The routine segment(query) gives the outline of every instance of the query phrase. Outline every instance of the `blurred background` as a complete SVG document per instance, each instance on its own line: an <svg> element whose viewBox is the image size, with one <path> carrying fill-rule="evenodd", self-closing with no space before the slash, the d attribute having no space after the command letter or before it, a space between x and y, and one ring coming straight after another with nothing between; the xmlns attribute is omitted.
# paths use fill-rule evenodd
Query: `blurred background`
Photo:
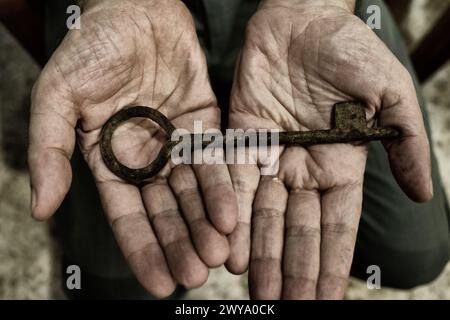
<svg viewBox="0 0 450 320"><path fill-rule="evenodd" d="M0 0L0 299L64 299L60 286L60 252L53 239L50 224L32 221L29 210L30 193L26 161L27 133L31 88L39 73L44 60L44 43L41 20L35 9L23 0ZM443 180L450 198L450 35L450 0L387 0L402 31L423 86L428 105L433 133L432 141L435 146ZM366 283L351 279L346 299L450 299L450 265L434 283L408 291L403 291L384 288L380 290L368 290ZM187 299L248 299L246 275L233 277L223 267L212 271L206 285L188 293Z"/></svg>

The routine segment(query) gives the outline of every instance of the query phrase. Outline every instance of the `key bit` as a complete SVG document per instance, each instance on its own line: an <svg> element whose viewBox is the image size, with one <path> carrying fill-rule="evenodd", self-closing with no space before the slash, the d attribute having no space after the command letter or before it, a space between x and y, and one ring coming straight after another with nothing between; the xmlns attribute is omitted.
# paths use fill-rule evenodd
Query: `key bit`
<svg viewBox="0 0 450 320"><path fill-rule="evenodd" d="M100 141L100 148L103 160L109 169L119 177L127 181L138 185L159 173L169 160L172 149L187 137L182 137L179 142L170 140L175 128L171 122L160 112L151 108L138 106L121 110L110 118L102 129ZM361 142L400 138L400 132L394 128L386 127L370 128L367 124L364 104L357 102L343 102L335 105L332 114L331 129L326 130L283 132L279 132L278 145L291 145L308 146L322 144ZM120 163L113 152L111 142L114 131L123 122L135 117L148 118L154 121L165 131L168 141L164 144L155 160L146 167L138 169L132 169ZM226 137L218 143L224 147L230 143L235 147L249 144L251 135L235 136L230 139ZM270 133L265 132L267 144L272 144ZM197 138L195 134L191 134L188 138L192 141ZM206 147L212 142L208 141L202 143L202 148ZM262 132L256 131L255 135L259 138ZM203 134L199 140L203 141ZM244 144L241 143L244 138Z"/></svg>
<svg viewBox="0 0 450 320"><path fill-rule="evenodd" d="M345 102L335 104L331 120L332 124L332 129L328 130L305 131L291 132L280 132L279 141L280 144L289 144L305 146L319 144L344 143L356 142L359 141L364 142L388 139L394 139L399 137L399 131L393 128L386 127L372 128L368 127L364 105L356 102Z"/></svg>

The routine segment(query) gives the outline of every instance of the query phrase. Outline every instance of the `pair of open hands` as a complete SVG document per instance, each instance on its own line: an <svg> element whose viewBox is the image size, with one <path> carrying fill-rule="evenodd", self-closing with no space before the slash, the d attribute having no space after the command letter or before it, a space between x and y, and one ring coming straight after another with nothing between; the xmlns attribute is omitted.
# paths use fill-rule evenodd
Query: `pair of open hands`
<svg viewBox="0 0 450 320"><path fill-rule="evenodd" d="M32 210L34 218L45 219L52 215L65 197L71 182L70 160L77 136L82 152L94 176L106 214L121 248L134 273L145 288L156 297L167 297L179 283L189 288L200 286L206 281L209 268L225 264L232 273L244 273L249 265L250 294L254 298L339 298L343 296L351 264L361 210L363 177L367 154L366 145L341 144L307 147L289 147L282 149L277 176L261 176L259 165L168 165L158 177L142 189L124 182L109 171L102 161L98 143L101 128L110 117L126 105L147 105L162 111L177 127L192 129L194 120L203 120L203 128L220 128L220 112L209 82L207 68L190 13L179 0L89 0L79 30L69 32L46 66L33 90L29 154L32 188ZM371 30L352 13L354 2L347 0L268 0L263 2L248 24L244 45L238 62L230 109L230 126L234 128L264 128L286 130L313 130L329 127L331 108L337 102L359 100L367 104L367 118L371 121L377 114L380 125L398 127L402 132L402 139L385 144L393 172L401 187L415 201L428 201L433 193L430 172L429 147L414 87L409 74ZM143 121L132 121L119 128L113 141L119 160L128 166L141 167L149 163L161 144L163 135Z"/></svg>

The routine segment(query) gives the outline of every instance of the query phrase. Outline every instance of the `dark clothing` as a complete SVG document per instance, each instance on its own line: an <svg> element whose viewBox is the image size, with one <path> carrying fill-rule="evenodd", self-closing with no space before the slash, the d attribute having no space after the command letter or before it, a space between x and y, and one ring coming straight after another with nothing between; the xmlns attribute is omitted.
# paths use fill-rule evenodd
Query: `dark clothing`
<svg viewBox="0 0 450 320"><path fill-rule="evenodd" d="M397 185L391 173L386 153L380 143L371 143L365 175L363 209L352 270L352 274L363 279L367 278L366 270L369 265L380 265L382 285L400 288L409 288L426 283L436 278L448 262L450 253L449 210L439 174L438 166L433 152L432 164L435 195L433 200L426 204L417 204L408 199ZM119 250L104 216L93 179L79 152L75 152L72 162L74 172L72 187L56 217L57 230L59 230L65 255L70 262L79 265L84 272L92 276L93 281L100 278L98 286L103 286L105 282L120 280L126 283L112 297L124 298L145 295L135 280ZM185 0L186 4L194 16L199 37L207 58L211 82L222 109L222 114L226 117L235 61L241 46L247 21L255 11L259 0ZM430 130L425 102L400 34L386 7L381 0L357 0L356 13L363 21L367 21L367 7L372 4L381 6L382 28L374 31L413 75L429 136ZM65 33L65 11L70 1L47 0L47 29L49 54L55 49ZM111 297L104 289L85 293L85 297Z"/></svg>

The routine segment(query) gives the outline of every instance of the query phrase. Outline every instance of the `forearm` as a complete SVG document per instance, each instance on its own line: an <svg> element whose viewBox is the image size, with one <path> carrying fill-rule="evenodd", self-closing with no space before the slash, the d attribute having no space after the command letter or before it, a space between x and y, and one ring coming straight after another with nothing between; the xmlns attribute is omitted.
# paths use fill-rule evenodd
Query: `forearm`
<svg viewBox="0 0 450 320"><path fill-rule="evenodd" d="M281 6L287 6L287 7L291 6L295 7L296 6L333 6L340 7L344 9L349 11L354 12L355 8L355 4L356 0L263 0L261 4L262 7Z"/></svg>

